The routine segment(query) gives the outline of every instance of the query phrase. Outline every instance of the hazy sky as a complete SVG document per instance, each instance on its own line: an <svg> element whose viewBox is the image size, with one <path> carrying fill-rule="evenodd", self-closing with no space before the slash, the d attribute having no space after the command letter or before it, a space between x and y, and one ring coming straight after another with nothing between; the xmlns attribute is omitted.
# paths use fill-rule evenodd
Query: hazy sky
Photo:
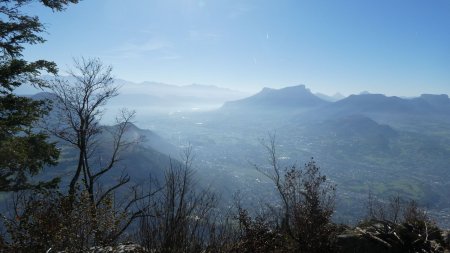
<svg viewBox="0 0 450 253"><path fill-rule="evenodd" d="M27 59L43 58L53 60L63 69L70 65L73 57L99 57L106 63L113 65L115 77L137 82L155 81L181 85L195 83L216 85L242 90L257 90L265 86L276 88L298 84L306 84L312 91L332 94L339 91L345 94L358 93L364 90L392 95L416 95L422 93L450 93L450 0L271 0L85 0L61 13L56 13L37 7L29 7L30 12L40 15L41 19L47 25L46 44L29 47L26 52Z"/></svg>

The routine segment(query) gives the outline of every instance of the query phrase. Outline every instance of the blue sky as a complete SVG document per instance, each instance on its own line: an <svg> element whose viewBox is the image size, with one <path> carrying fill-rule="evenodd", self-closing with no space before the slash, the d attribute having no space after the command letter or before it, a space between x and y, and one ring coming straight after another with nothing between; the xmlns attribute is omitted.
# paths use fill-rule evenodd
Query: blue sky
<svg viewBox="0 0 450 253"><path fill-rule="evenodd" d="M46 44L29 46L25 55L29 60L42 58L56 61L62 71L70 65L73 57L100 57L105 63L113 65L115 77L137 82L154 81L180 85L195 83L214 85L249 91L256 91L263 87L282 87L305 83L312 91L333 94L338 91L346 95L366 90L376 93L411 96L423 93L450 93L450 0L311 0L209 0L85 0L61 13L53 13L36 5L28 8L30 12L38 14L47 27Z"/></svg>

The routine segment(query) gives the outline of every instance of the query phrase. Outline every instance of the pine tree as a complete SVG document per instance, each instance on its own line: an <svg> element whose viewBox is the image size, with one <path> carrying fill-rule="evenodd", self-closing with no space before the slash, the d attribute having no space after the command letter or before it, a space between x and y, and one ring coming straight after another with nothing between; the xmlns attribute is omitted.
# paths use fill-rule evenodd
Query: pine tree
<svg viewBox="0 0 450 253"><path fill-rule="evenodd" d="M54 143L51 143L45 133L36 129L36 123L49 112L50 106L48 102L32 100L31 98L16 96L13 91L18 87L25 84L41 88L46 87L47 83L40 77L42 72L53 74L57 73L56 63L44 60L29 62L24 59L22 53L26 44L31 45L46 42L40 34L46 29L37 16L31 16L23 13L23 7L29 3L38 2L55 11L62 11L69 3L77 3L79 0L42 0L38 1L28 0L0 0L0 137L0 191L15 191L38 187L51 187L56 185L57 181L31 183L29 178L41 171L44 166L56 164L59 152Z"/></svg>

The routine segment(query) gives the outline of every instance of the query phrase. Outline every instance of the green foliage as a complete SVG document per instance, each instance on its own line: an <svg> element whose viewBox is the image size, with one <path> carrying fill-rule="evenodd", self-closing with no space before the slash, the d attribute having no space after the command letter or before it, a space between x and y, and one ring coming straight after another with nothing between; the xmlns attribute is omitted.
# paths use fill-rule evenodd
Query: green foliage
<svg viewBox="0 0 450 253"><path fill-rule="evenodd" d="M17 59L13 58L8 60L9 57L5 56L0 56L0 80L1 84L0 91L1 94L7 94L12 92L13 90L21 85L26 83L34 85L36 87L48 87L47 83L43 80L39 78L41 71L45 70L49 73L56 74L57 70L55 63L42 60L29 63L21 59Z"/></svg>
<svg viewBox="0 0 450 253"><path fill-rule="evenodd" d="M59 155L59 153L54 144L47 141L47 135L41 132L34 131L32 127L40 118L47 113L48 109L42 101L34 101L27 98L19 97L9 94L0 98L0 191L16 191L22 189L33 187L28 181L28 176L32 176L38 173L45 164L54 165ZM54 186L58 182L55 180L45 183L40 183L33 186Z"/></svg>
<svg viewBox="0 0 450 253"><path fill-rule="evenodd" d="M54 165L59 155L54 143L49 143L47 135L34 129L37 122L48 113L49 105L42 101L34 101L30 98L14 96L14 89L24 84L29 84L40 88L48 86L46 82L39 77L42 71L54 74L58 71L55 63L43 60L28 62L22 58L22 52L26 44L37 44L45 41L40 35L45 29L38 17L27 15L20 11L22 6L36 1L28 0L0 0L0 121L0 191L16 191L33 187L53 187L57 184L57 180L45 183L32 184L28 182L28 177L36 174L46 165ZM41 0L42 4L56 11L62 10L67 4L79 2L77 0Z"/></svg>

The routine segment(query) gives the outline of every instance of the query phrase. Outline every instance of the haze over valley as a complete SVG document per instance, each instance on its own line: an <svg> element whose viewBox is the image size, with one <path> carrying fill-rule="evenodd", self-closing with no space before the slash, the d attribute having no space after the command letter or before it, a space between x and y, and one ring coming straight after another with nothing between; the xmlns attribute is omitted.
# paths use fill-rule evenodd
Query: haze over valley
<svg viewBox="0 0 450 253"><path fill-rule="evenodd" d="M255 166L267 166L267 155L262 144L272 135L276 136L277 149L280 161L285 166L296 165L301 166L313 157L331 181L339 185L336 220L353 224L365 216L365 200L370 193L380 198L398 195L419 201L444 226L450 226L448 191L450 176L448 168L450 161L450 100L446 94L424 94L418 97L408 98L393 97L365 92L342 98L334 102L321 98L303 85L292 86L279 89L264 88L256 94L245 97L245 93L206 85L177 86L155 83L142 83L146 88L139 94L126 91L110 101L112 106L105 107L104 122L113 122L111 117L120 106L136 111L135 127L131 128L129 134L138 140L143 135L145 141L136 141L136 147L127 153L124 166L136 180L150 174L161 175L161 170L171 158L177 160L188 145L192 146L195 156L194 164L199 178L204 186L212 187L224 198L224 204L229 203L236 192L240 192L255 206L264 199L277 197L269 179L255 170ZM130 83L119 79L119 84L124 87ZM127 88L132 91L139 84L132 84Z"/></svg>
<svg viewBox="0 0 450 253"><path fill-rule="evenodd" d="M0 252L51 252L254 253L396 253L411 252L450 253L450 0L309 1L301 0L221 0L109 0L105 1L61 0L0 0Z"/></svg>

